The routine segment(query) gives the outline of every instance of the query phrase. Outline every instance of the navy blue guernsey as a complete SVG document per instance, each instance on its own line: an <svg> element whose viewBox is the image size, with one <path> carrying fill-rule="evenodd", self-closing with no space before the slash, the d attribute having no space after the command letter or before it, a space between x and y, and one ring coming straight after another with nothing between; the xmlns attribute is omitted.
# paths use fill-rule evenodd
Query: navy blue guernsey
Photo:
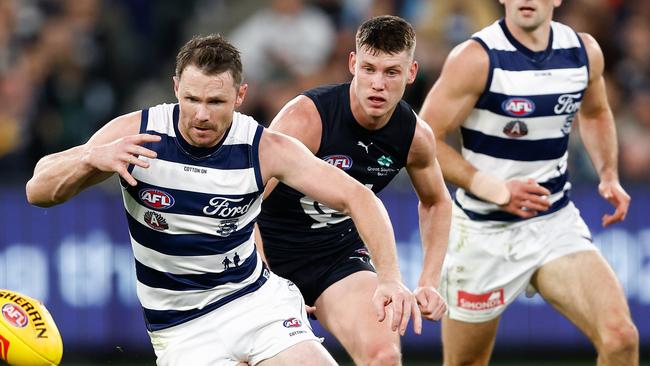
<svg viewBox="0 0 650 366"><path fill-rule="evenodd" d="M387 124L379 130L370 131L364 128L355 120L350 107L350 83L319 87L303 93L314 102L320 115L322 124L322 135L319 149L315 155L319 158L341 169L376 193L382 190L406 164L416 125L416 115L410 106L401 100ZM266 254L272 267L275 261L281 261L283 253L289 251L294 254L298 251L337 249L360 242L359 236L350 217L342 214L319 203L280 182L262 205L262 211L258 219Z"/></svg>

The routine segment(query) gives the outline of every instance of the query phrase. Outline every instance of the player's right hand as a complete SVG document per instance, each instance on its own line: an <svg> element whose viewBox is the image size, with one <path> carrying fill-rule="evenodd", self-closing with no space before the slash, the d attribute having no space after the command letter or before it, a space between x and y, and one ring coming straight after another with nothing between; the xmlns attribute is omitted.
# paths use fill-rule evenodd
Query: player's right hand
<svg viewBox="0 0 650 366"><path fill-rule="evenodd" d="M413 329L416 334L421 334L422 324L421 313L414 295L404 284L397 280L385 281L380 280L373 296L372 300L379 322L385 321L387 312L392 315L391 324L392 331L399 331L400 335L404 335L408 324L409 318L413 316Z"/></svg>
<svg viewBox="0 0 650 366"><path fill-rule="evenodd" d="M534 179L530 178L526 180L516 179L511 179L506 182L506 186L510 192L510 199L508 203L499 207L508 212L524 218L528 218L536 216L540 212L548 210L551 204L548 198L551 192L537 183Z"/></svg>
<svg viewBox="0 0 650 366"><path fill-rule="evenodd" d="M148 142L158 142L162 139L159 135L143 134L138 134L123 137L107 144L92 147L87 153L87 159L91 166L101 171L108 172L116 172L127 182L134 187L138 182L128 173L128 166L131 164L144 168L149 168L149 163L137 158L143 156L153 159L157 157L157 153L149 149L145 148L141 145Z"/></svg>

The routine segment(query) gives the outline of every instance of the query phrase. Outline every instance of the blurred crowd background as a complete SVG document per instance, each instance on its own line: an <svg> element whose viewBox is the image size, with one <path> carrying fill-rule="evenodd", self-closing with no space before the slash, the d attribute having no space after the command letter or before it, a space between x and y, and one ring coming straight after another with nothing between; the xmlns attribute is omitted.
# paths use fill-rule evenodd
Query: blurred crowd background
<svg viewBox="0 0 650 366"><path fill-rule="evenodd" d="M354 33L359 23L373 15L396 14L408 19L418 31L416 57L421 67L416 82L407 89L406 98L417 111L436 78L449 51L476 31L502 16L502 6L495 0L156 0L0 0L0 166L3 183L25 183L39 157L85 142L99 128L117 115L164 102L174 102L171 77L178 48L194 34L222 33L242 50L245 78L250 87L242 110L267 125L283 104L304 89L320 84L342 82L351 79L347 66L348 54L354 47ZM650 17L650 0L567 0L556 12L556 19L595 36L605 53L608 95L617 121L620 146L620 170L623 181L629 184L650 182ZM571 157L573 183L597 181L589 160L574 132Z"/></svg>

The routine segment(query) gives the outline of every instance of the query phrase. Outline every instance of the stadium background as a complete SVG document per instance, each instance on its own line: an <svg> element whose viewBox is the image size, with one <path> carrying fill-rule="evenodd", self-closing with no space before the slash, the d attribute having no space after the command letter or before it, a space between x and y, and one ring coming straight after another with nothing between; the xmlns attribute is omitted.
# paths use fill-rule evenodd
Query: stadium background
<svg viewBox="0 0 650 366"><path fill-rule="evenodd" d="M64 337L64 364L153 364L153 356L134 289L133 262L117 183L113 180L87 191L65 205L45 210L27 205L23 187L39 157L83 142L102 125L119 114L174 100L171 79L176 51L192 34L218 32L227 36L242 50L245 75L251 89L241 111L254 115L261 123L268 123L283 103L307 87L349 80L347 53L354 48L354 30L363 19L376 14L398 14L410 20L418 32L417 58L421 68L416 83L408 88L406 98L417 110L436 77L450 48L503 14L497 0L213 0L158 1L150 0L0 0L0 261L0 288L9 288L43 300L54 316ZM571 144L570 164L574 188L573 197L594 234L595 242L612 264L624 287L641 337L643 362L650 362L650 136L650 0L566 0L555 18L594 35L605 52L607 88L619 131L621 178L634 199L626 222L604 231L600 226L600 215L611 208L596 195L597 178L575 132ZM583 335L536 297L520 299L506 312L499 331L494 364L582 364L593 364L593 350ZM399 176L382 197L394 222L403 277L414 288L421 262L415 197L406 178ZM403 340L406 366L420 359L429 364L440 364L439 324L427 323L422 337L409 333ZM316 325L317 332L326 337L326 345L345 363L339 346Z"/></svg>

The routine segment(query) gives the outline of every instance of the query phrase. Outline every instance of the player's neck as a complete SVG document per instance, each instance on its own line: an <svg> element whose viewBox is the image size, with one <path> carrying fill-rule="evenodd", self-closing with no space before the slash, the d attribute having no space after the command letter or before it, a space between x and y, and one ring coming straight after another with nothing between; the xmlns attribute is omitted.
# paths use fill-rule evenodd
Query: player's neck
<svg viewBox="0 0 650 366"><path fill-rule="evenodd" d="M549 44L549 36L551 29L550 22L545 22L533 30L526 30L516 25L508 18L506 18L506 25L512 36L524 46L532 51L537 52L546 50Z"/></svg>

